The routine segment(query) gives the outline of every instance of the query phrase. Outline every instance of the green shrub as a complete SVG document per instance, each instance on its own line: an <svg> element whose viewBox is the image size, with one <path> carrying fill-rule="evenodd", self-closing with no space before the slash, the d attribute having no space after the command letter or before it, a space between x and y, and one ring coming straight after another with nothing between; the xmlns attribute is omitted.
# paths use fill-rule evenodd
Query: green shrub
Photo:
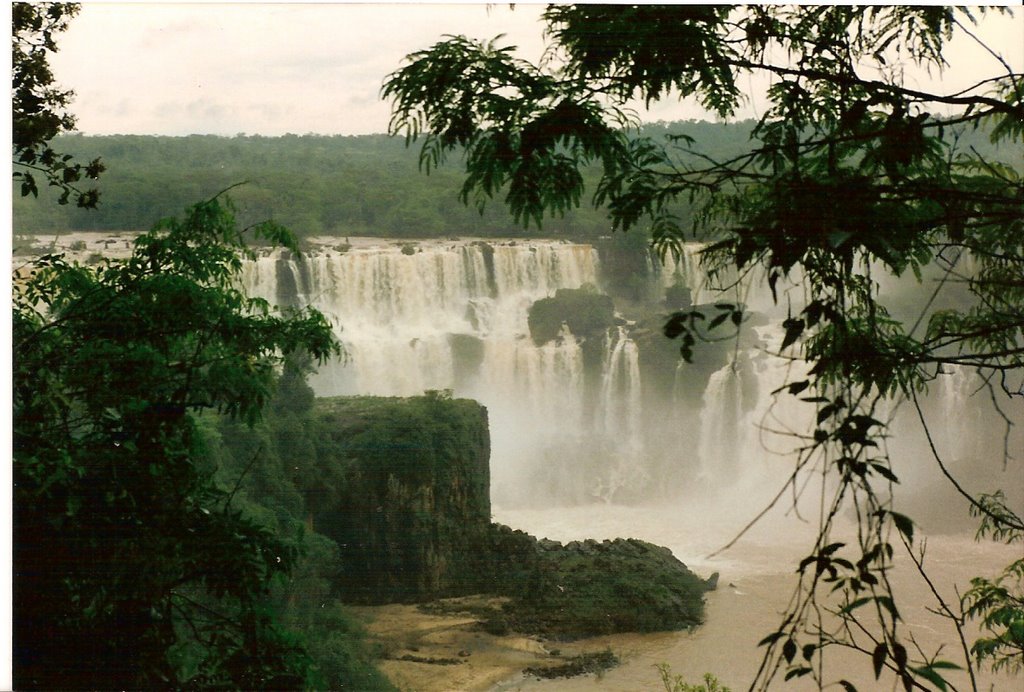
<svg viewBox="0 0 1024 692"><path fill-rule="evenodd" d="M657 668L661 677L666 692L730 692L730 689L720 684L715 676L709 673L705 673L702 684L692 685L685 682L681 675L673 675L670 667L667 663L657 664Z"/></svg>

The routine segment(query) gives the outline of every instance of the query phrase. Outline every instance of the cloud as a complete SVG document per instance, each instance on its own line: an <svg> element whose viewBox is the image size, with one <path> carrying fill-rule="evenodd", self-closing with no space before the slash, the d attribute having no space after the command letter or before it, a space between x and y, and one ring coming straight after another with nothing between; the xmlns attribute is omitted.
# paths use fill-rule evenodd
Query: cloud
<svg viewBox="0 0 1024 692"><path fill-rule="evenodd" d="M505 33L504 43L519 45L522 58L538 61L543 49L540 5L518 5L514 11L503 5L267 4L86 4L59 41L61 50L52 63L58 82L78 94L72 107L82 131L95 134L124 133L165 134L250 132L270 135L291 132L358 134L385 131L389 117L388 106L378 100L384 77L401 65L405 55L436 43L445 34L463 34L483 40ZM1019 64L1024 18L1019 12L1012 18L993 16L977 28L978 34L995 36L1001 50ZM667 100L645 117L655 119L706 117L699 107ZM970 45L956 47L957 61L976 69L986 56ZM943 75L943 86L955 84L973 72L954 69Z"/></svg>

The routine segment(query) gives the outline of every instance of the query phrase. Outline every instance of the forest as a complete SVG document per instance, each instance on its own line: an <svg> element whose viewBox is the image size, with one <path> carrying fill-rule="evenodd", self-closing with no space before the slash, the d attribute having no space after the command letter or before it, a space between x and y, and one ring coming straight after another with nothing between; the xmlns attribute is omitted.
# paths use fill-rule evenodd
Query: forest
<svg viewBox="0 0 1024 692"><path fill-rule="evenodd" d="M286 135L282 137L194 135L183 137L122 135L100 137L71 134L55 137L52 145L82 160L101 158L109 170L103 176L101 203L93 210L37 202L14 195L15 232L33 234L66 230L145 230L155 219L177 215L189 204L244 182L231 192L242 225L271 218L301 235L377 236L401 238L458 236L513 237L526 235L580 238L594 237L610 232L605 212L589 204L579 206L539 231L523 229L501 206L489 205L482 212L459 201L461 179L453 167L435 169L423 176L418 169L416 151L399 139L384 134L359 136ZM743 149L754 123L675 122L647 126L644 131L652 135L685 134L697 138L712 155L731 155ZM56 199L56 192L44 189L40 196ZM587 174L596 181L596 168Z"/></svg>
<svg viewBox="0 0 1024 692"><path fill-rule="evenodd" d="M132 135L95 136L64 134L53 138L53 147L82 160L101 159L108 169L103 176L101 201L94 210L13 195L14 233L30 235L69 231L144 231L157 219L178 215L190 204L230 188L242 226L272 218L301 237L323 235L405 238L462 237L542 237L590 239L611 233L606 207L586 202L548 220L541 228L523 226L499 203L480 208L460 202L461 176L456 166L437 167L424 176L418 165L418 152L398 138L383 134L358 136L286 135L281 137L192 135L183 137ZM724 122L678 121L644 125L637 135L661 141L680 136L694 138L697 153L716 159L730 159L748 148L755 121ZM962 146L989 155L996 149L984 131L969 129L958 133ZM672 203L685 228L694 229L693 211L685 198ZM594 163L583 169L588 189L594 189L601 171ZM54 202L59 194L54 188L42 188L40 198Z"/></svg>

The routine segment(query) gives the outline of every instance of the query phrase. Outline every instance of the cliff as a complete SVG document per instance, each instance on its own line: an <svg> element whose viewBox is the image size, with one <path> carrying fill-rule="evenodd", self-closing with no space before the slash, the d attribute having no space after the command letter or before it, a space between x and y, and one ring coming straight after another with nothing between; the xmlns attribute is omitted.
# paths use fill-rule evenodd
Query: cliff
<svg viewBox="0 0 1024 692"><path fill-rule="evenodd" d="M312 502L314 528L337 542L340 552L335 582L340 597L347 602L369 604L425 602L447 597L484 593L505 597L502 604L473 611L487 631L497 634L513 631L566 639L628 631L642 632L693 627L703 620L703 593L710 587L665 549L632 539L576 542L564 545L491 523L489 493L489 440L486 408L473 401L452 398L445 392L428 392L426 396L406 398L355 397L318 399L314 410L322 488Z"/></svg>
<svg viewBox="0 0 1024 692"><path fill-rule="evenodd" d="M317 423L319 456L330 464L334 498L321 503L313 518L317 530L334 540L341 549L341 562L335 583L345 601L361 603L408 602L464 593L479 588L477 561L486 550L490 518L489 437L486 409L477 403L436 393L406 399L363 397L318 399L314 411Z"/></svg>

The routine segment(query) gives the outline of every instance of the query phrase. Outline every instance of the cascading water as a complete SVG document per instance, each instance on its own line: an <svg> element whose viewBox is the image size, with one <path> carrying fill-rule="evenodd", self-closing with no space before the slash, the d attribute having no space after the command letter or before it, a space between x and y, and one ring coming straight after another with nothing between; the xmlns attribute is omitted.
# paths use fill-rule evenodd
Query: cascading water
<svg viewBox="0 0 1024 692"><path fill-rule="evenodd" d="M591 246L551 241L462 242L406 244L365 242L344 252L325 250L313 253L302 263L278 253L262 256L244 270L246 290L277 305L314 305L335 325L348 357L324 366L310 381L319 396L352 395L410 396L429 390L445 390L481 401L489 410L492 441L492 482L495 501L508 503L611 500L620 488L637 485L643 475L637 347L621 327L608 335L596 394L587 390L583 341L564 329L559 338L539 346L531 340L527 317L530 305L560 289L599 283L598 253Z"/></svg>
<svg viewBox="0 0 1024 692"><path fill-rule="evenodd" d="M516 506L635 501L671 495L689 488L704 492L783 478L785 461L799 438L787 436L814 415L813 407L790 396L772 397L772 392L797 377L790 362L765 354L782 339L771 325L745 324L738 341L730 340L698 353L693 364L680 364L675 346L658 334L666 305L646 308L653 315L645 328L621 319L601 337L572 335L564 324L560 336L541 345L533 343L527 317L532 304L563 289L603 283L598 253L592 246L554 241L424 241L417 244L359 239L344 251L323 246L300 261L280 253L265 255L245 267L244 284L249 292L281 306L314 305L334 323L348 357L324 366L310 381L318 395L410 396L429 390L451 390L455 396L474 398L488 407L492 442L492 497L497 505ZM717 292L699 265L699 245L689 244L678 259L648 265L654 294L687 295L692 303L739 302L736 290ZM963 373L944 376L928 404L929 410L961 425L945 425L939 443L954 457L967 457L972 448L963 426L982 427L976 405L967 402L971 382ZM773 309L770 296L754 296L751 302L762 312Z"/></svg>
<svg viewBox="0 0 1024 692"><path fill-rule="evenodd" d="M747 445L736 444L736 436L745 436L749 430L746 419L740 375L734 363L729 363L711 375L703 399L703 405L700 415L701 426L700 431L699 457L701 465L697 480L703 484L709 485L717 481L720 471L735 475L738 465L737 452Z"/></svg>
<svg viewBox="0 0 1024 692"><path fill-rule="evenodd" d="M817 404L771 393L788 382L806 379L796 362L770 355L782 341L778 315L767 322L752 313L739 338L696 353L692 365L679 362L677 347L659 333L664 316L679 305L656 303L674 286L693 303L744 302L748 311L769 312L774 302L766 290L744 296L716 293L696 260L698 245L687 246L680 262L647 264L651 320L620 320L599 339L574 337L564 326L560 337L538 347L531 338L526 314L532 304L560 289L592 284L612 293L594 248L551 241L402 243L353 239L351 247L322 244L301 261L284 254L268 254L244 267L244 289L279 306L315 305L333 321L350 357L324 367L311 382L319 394L412 395L427 389L452 389L456 395L479 399L490 410L495 521L559 541L630 536L666 546L703 576L720 570L725 587L709 594L708 622L696 632L627 645L636 655L605 675L601 685L610 690L645 689L657 684L654 665L669 662L674 672L695 680L710 669L734 689L747 684L757 668L756 641L774 629L792 587L793 567L814 542L813 511L794 521L787 498L726 553L713 555L760 510L793 470L793 449L804 444ZM1019 548L943 534L977 528L968 518L966 504L937 469L931 445L960 484L973 494L1003 488L1012 508L1024 506L1019 464L1024 444L1024 407L1019 396L995 406L1003 381L984 381L969 368L944 366L919 400L932 437L927 440L912 401L878 415L891 423L879 450L895 462L897 509L912 516L928 539L928 562L948 593L974 575L993 576L1019 555ZM940 277L926 274L923 282L885 280L886 303L904 324L927 323L919 314L923 304L935 309L965 305L955 293L928 303ZM931 602L931 587L916 589L903 577L914 607L901 610L915 633L951 650L957 646L934 621L917 622ZM515 682L515 689L532 689L549 684L560 689L592 689L594 680L586 677L566 680ZM849 665L867 673L864 690L877 683L860 660Z"/></svg>
<svg viewBox="0 0 1024 692"><path fill-rule="evenodd" d="M611 439L620 441L615 457L610 460L608 473L597 479L593 495L605 501L611 501L619 490L643 490L650 478L645 463L644 441L641 427L643 408L638 346L630 339L624 327L619 327L607 338L598 421L606 435Z"/></svg>

